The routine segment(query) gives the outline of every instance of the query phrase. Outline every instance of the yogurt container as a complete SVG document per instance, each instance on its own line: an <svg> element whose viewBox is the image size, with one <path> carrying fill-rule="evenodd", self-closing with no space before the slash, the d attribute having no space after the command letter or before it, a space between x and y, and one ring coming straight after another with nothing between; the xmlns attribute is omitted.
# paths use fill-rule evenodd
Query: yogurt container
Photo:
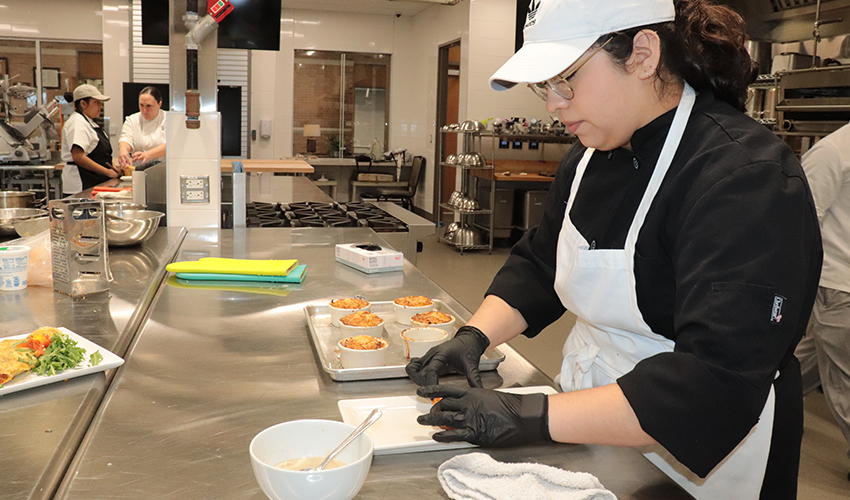
<svg viewBox="0 0 850 500"><path fill-rule="evenodd" d="M22 245L13 245L9 246L0 246L0 290L5 291L15 291L22 290L27 288L27 276L30 247Z"/></svg>

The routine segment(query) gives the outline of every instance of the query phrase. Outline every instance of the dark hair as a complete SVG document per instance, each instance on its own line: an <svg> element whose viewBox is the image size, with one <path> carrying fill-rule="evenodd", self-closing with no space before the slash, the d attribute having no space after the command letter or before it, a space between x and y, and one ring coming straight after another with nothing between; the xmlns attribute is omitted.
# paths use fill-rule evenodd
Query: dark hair
<svg viewBox="0 0 850 500"><path fill-rule="evenodd" d="M153 86L146 86L140 91L139 96L147 94L151 95L158 103L162 103L162 96L160 91L157 87Z"/></svg>
<svg viewBox="0 0 850 500"><path fill-rule="evenodd" d="M625 69L626 62L632 53L632 45L635 35L643 29L655 30L661 41L661 59L657 71L662 93L667 82L664 76L671 75L680 77L697 90L710 90L718 98L743 111L746 103L748 87L758 77L758 65L751 58L745 45L747 39L744 19L735 11L728 7L714 4L709 0L677 0L676 5L676 19L671 22L632 28L615 33L613 39L604 48L621 68ZM599 40L607 39L607 35Z"/></svg>
<svg viewBox="0 0 850 500"><path fill-rule="evenodd" d="M87 98L82 98L75 101L74 102L74 107L75 111L82 113L83 111L81 104L84 100L88 104L92 98L90 97L85 97Z"/></svg>

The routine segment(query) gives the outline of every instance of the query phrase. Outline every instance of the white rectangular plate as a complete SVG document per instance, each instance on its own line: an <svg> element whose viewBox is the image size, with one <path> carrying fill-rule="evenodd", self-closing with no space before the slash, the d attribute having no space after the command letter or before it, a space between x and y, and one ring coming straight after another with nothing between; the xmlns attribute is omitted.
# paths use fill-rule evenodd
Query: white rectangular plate
<svg viewBox="0 0 850 500"><path fill-rule="evenodd" d="M383 416L366 431L374 440L374 454L379 455L468 448L477 446L466 442L439 443L430 437L441 429L437 427L423 426L416 421L416 417L426 412L417 409L417 397L413 395L405 396L353 399L339 400L338 405L343 422L353 425L359 425L374 408L382 409ZM530 394L534 393L555 394L556 390L548 386L535 386L531 387L517 387L497 389L506 392L521 394Z"/></svg>
<svg viewBox="0 0 850 500"><path fill-rule="evenodd" d="M85 350L83 361L78 367L60 372L54 375L46 376L37 375L31 372L18 375L0 388L0 395L6 394L41 386L117 367L124 363L123 359L116 355L66 328L58 328L61 332L77 342L77 345ZM89 366L89 358L95 351L99 351L103 358L97 366ZM5 337L0 339L17 338L25 339L28 334Z"/></svg>

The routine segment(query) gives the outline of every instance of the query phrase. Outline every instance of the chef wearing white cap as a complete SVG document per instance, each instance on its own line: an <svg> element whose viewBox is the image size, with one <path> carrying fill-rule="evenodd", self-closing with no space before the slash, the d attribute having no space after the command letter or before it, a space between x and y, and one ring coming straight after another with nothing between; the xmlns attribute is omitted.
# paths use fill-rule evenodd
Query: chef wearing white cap
<svg viewBox="0 0 850 500"><path fill-rule="evenodd" d="M814 300L822 256L816 212L804 174L796 157L781 140L743 113L747 88L757 74L745 46L744 22L734 11L702 0L564 0L532 0L527 18L524 46L489 80L496 91L527 84L580 140L563 159L549 193L543 222L524 236L494 280L481 307L452 340L411 361L406 370L425 397L443 397L419 423L452 427L433 436L438 441L464 440L487 446L509 446L543 441L642 446L648 458L699 500L796 499L802 420L800 368L792 353L804 330ZM566 342L559 383L564 393L553 395L511 395L482 388L477 362L485 350L521 334L533 337L567 310L578 318ZM437 384L439 376L454 371L465 373L471 388Z"/></svg>
<svg viewBox="0 0 850 500"><path fill-rule="evenodd" d="M62 173L63 189L64 194L73 194L93 187L109 179L121 176L123 172L121 168L113 166L112 147L107 134L93 119L99 116L104 102L111 98L104 95L93 85L83 84L74 89L73 95L75 111L66 121L62 131L62 159L65 163Z"/></svg>

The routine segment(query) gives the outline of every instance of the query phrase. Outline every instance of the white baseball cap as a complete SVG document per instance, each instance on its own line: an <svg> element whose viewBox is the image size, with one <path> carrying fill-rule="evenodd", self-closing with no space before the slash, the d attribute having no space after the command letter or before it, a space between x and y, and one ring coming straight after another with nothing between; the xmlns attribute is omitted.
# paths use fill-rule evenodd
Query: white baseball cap
<svg viewBox="0 0 850 500"><path fill-rule="evenodd" d="M506 90L521 82L541 82L557 75L574 63L600 36L629 28L671 21L675 18L674 0L531 0L523 32L524 44L489 80L491 88L495 90Z"/></svg>
<svg viewBox="0 0 850 500"><path fill-rule="evenodd" d="M73 92L73 97L74 101L82 99L91 97L96 99L100 101L106 101L110 99L110 97L103 95L94 85L86 84L82 84L75 88Z"/></svg>

